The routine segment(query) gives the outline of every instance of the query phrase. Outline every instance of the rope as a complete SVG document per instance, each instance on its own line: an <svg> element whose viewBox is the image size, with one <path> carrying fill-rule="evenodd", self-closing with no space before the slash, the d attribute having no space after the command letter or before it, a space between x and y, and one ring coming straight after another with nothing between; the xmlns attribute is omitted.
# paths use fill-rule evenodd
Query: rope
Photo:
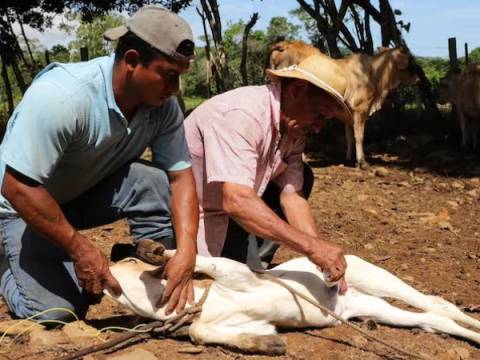
<svg viewBox="0 0 480 360"><path fill-rule="evenodd" d="M368 333L356 325L342 318L326 307L314 300L303 294L281 280L274 276L262 270L251 269L255 272L259 274L259 276L271 281L285 288L295 296L297 296L301 298L312 305L331 316L342 323L348 326L356 331L360 333L367 338L373 341L377 342L402 354L408 356L412 358L424 360L432 360L431 358L423 355L414 354L414 353L404 350L397 346L389 343Z"/></svg>
<svg viewBox="0 0 480 360"><path fill-rule="evenodd" d="M61 358L58 360L73 360L78 359L87 355L101 351L115 346L129 340L134 341L142 340L150 337L152 332L165 334L168 333L172 333L185 324L190 323L195 319L202 310L203 305L207 298L210 289L209 285L205 290L200 300L194 305L181 311L180 313L175 316L170 318L164 322L162 321L153 321L149 323L137 325L134 329L136 329L136 332L127 332L111 340L104 343L91 346L80 350L70 355Z"/></svg>

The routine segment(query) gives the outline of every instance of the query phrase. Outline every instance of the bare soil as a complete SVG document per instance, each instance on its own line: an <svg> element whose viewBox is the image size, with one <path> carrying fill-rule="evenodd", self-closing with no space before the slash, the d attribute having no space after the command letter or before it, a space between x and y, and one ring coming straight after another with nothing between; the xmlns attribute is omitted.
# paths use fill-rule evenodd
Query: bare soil
<svg viewBox="0 0 480 360"><path fill-rule="evenodd" d="M347 253L355 254L392 272L421 291L441 296L461 307L480 306L480 157L473 155L465 155L446 140L428 135L415 135L377 143L369 147L371 168L365 172L333 162L319 153L309 155L308 159L314 168L315 182L310 201L319 228L333 240L344 246ZM398 359L402 358L389 349L367 340L344 325L336 328L282 331L282 336L288 345L288 353L276 359ZM435 359L480 359L480 347L458 339L413 329L401 329L378 325L372 334L411 351L428 355ZM126 346L114 352L92 355L87 359L106 359L144 349L160 359L266 359L270 357L239 354L219 347L195 347L188 340L152 339ZM54 345L43 344L41 340L33 344L28 334L18 337L12 342L10 337L0 342L0 358L37 360L58 358L75 350L119 335L112 331L108 331L99 338L87 337ZM131 327L138 321L133 315L105 297L100 304L92 306L87 317L87 323L97 329L115 325ZM130 242L128 227L124 221L84 231L107 255L114 242ZM279 263L299 255L282 247L273 261ZM0 323L12 319L3 303L0 307ZM145 352L131 356L147 359ZM469 314L480 319L480 314L474 311ZM366 323L358 321L362 327L367 328Z"/></svg>

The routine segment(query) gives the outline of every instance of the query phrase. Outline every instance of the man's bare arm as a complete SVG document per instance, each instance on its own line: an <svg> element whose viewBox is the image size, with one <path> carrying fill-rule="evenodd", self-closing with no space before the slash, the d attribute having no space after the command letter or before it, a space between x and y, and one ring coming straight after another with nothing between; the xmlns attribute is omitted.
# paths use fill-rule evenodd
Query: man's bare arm
<svg viewBox="0 0 480 360"><path fill-rule="evenodd" d="M257 236L277 242L287 246L305 255L313 262L325 271L329 272L331 281L339 280L344 274L346 267L346 263L342 251L340 247L328 241L316 237L305 232L299 230L285 222L274 213L252 189L246 186L232 183L223 183L223 207L226 212L247 231Z"/></svg>
<svg viewBox="0 0 480 360"><path fill-rule="evenodd" d="M99 294L106 285L117 295L121 292L120 286L111 274L108 267L108 261L105 257L91 242L72 227L65 217L59 205L42 185L7 166L1 190L2 195L8 200L21 218L40 235L66 251L73 260L80 285L90 292Z"/></svg>
<svg viewBox="0 0 480 360"><path fill-rule="evenodd" d="M170 302L165 312L169 313L175 309L179 311L183 309L187 301L193 304L193 287L192 276L195 264L195 257L197 252L196 241L199 217L198 202L193 174L191 168L181 171L169 172L169 177L172 195L171 200L172 220L176 238L177 246L177 251L175 256L169 261L165 270L165 275L168 281L161 303Z"/></svg>

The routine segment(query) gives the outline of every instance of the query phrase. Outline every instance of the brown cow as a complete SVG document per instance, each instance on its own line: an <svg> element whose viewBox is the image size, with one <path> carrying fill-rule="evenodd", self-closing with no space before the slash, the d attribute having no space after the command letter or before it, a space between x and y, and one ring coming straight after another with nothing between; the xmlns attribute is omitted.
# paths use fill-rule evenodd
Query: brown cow
<svg viewBox="0 0 480 360"><path fill-rule="evenodd" d="M345 123L345 129L347 144L347 160L352 160L354 139L356 151L356 162L363 170L369 166L365 159L363 148L364 129L366 121L370 115L379 110L389 92L400 85L410 85L416 83L418 79L413 66L412 57L408 50L404 46L391 49L382 48L379 53L373 56L361 53L351 55L343 59L336 60L344 70L348 82L344 97L353 114L353 124L342 119ZM299 41L283 41L272 46L270 53L270 67L279 68L296 64L306 57L320 53L318 49Z"/></svg>
<svg viewBox="0 0 480 360"><path fill-rule="evenodd" d="M478 144L478 133L480 126L480 63L472 63L463 72L459 69L450 70L444 78L440 80L439 95L439 103L443 104L450 101L455 107L461 130L461 145L463 149L467 148L470 136L472 147L475 150Z"/></svg>

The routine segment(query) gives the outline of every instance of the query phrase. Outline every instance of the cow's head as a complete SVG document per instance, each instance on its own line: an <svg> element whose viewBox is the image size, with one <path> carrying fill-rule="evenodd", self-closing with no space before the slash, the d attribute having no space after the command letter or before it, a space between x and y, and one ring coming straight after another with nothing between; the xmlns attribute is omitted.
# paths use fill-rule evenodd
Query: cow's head
<svg viewBox="0 0 480 360"><path fill-rule="evenodd" d="M415 62L410 52L405 46L400 46L389 50L391 51L391 56L393 60L395 69L393 75L395 82L399 85L413 85L419 82L419 78L416 69Z"/></svg>
<svg viewBox="0 0 480 360"><path fill-rule="evenodd" d="M162 256L164 250L163 246L157 244L157 251L162 253L155 258L156 265L150 264L137 258L127 258L120 261L110 267L110 271L120 284L122 289L122 293L119 297L115 297L107 288L104 293L130 309L137 314L145 317L163 320L165 317L163 307L158 309L157 305L162 297L166 282L162 279L162 275L166 261Z"/></svg>
<svg viewBox="0 0 480 360"><path fill-rule="evenodd" d="M439 92L439 97L437 102L442 105L452 101L456 91L456 85L460 78L461 74L461 70L458 68L454 68L449 70L445 76L441 79L440 79L438 88Z"/></svg>

